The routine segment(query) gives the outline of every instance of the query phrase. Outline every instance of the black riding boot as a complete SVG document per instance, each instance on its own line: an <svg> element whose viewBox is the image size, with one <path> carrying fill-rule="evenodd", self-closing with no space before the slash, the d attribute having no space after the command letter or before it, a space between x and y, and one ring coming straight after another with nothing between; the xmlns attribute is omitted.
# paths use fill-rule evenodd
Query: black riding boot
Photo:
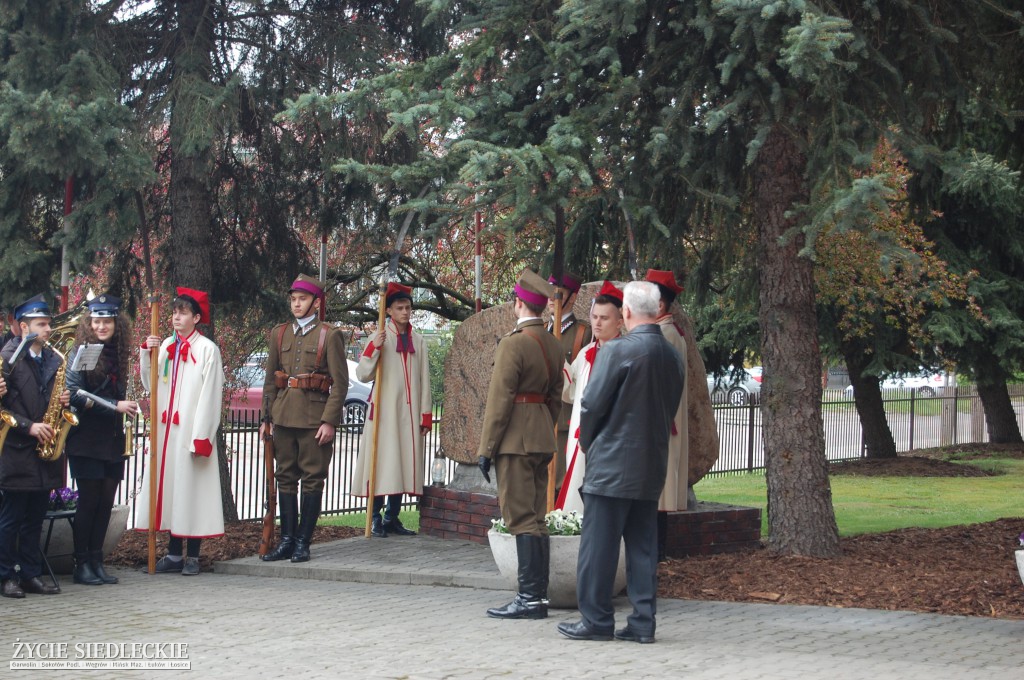
<svg viewBox="0 0 1024 680"><path fill-rule="evenodd" d="M292 494L280 493L278 501L281 519L280 540L275 549L266 555L261 556L261 561L278 561L291 558L295 549L295 538L298 515L298 494Z"/></svg>
<svg viewBox="0 0 1024 680"><path fill-rule="evenodd" d="M95 573L90 563L88 553L76 553L74 556L75 566L73 574L73 582L86 585L103 585L104 581Z"/></svg>
<svg viewBox="0 0 1024 680"><path fill-rule="evenodd" d="M107 573L103 564L103 555L102 550L96 550L89 553L89 565L92 569L95 575L105 584L117 584L120 579Z"/></svg>
<svg viewBox="0 0 1024 680"><path fill-rule="evenodd" d="M322 500L322 493L303 493L300 521L295 544L295 549L290 561L294 563L309 561L310 557L309 549L312 537L320 512Z"/></svg>
<svg viewBox="0 0 1024 680"><path fill-rule="evenodd" d="M503 607L487 609L487 613L489 617L508 619L539 619L546 618L548 613L548 605L540 595L541 588L546 589L547 568L546 564L541 572L540 557L543 549L540 545L541 537L529 535L516 535L517 558L519 567L518 572L519 590L511 602Z"/></svg>
<svg viewBox="0 0 1024 680"><path fill-rule="evenodd" d="M550 536L536 537L538 539L534 543L538 552L537 561L537 568L538 580L537 595L546 607L548 604L548 596L550 549Z"/></svg>

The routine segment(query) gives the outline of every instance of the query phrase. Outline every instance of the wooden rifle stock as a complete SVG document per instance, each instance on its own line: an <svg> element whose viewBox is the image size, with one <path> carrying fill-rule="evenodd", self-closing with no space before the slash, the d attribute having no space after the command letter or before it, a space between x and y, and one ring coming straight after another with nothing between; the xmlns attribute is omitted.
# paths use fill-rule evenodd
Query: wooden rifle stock
<svg viewBox="0 0 1024 680"><path fill-rule="evenodd" d="M273 437L270 424L268 422L263 437L265 460L265 469L267 493L267 511L263 518L262 531L258 552L260 556L266 555L272 551L275 545L276 498L274 463L275 458Z"/></svg>

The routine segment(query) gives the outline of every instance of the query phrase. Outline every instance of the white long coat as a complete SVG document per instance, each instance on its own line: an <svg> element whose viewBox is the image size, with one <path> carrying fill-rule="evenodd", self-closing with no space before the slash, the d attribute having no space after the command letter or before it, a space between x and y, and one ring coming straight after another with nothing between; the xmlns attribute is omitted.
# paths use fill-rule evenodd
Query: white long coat
<svg viewBox="0 0 1024 680"><path fill-rule="evenodd" d="M157 486L156 529L187 538L204 538L224 535L224 526L217 452L217 431L220 421L224 375L219 347L195 330L186 340L189 346L186 358L182 351L168 364L168 349L174 342L174 335L163 342L158 353L159 383L157 389L158 422L150 424L157 429ZM136 527L148 530L151 467L147 464L137 510ZM141 376L144 388L151 391L149 382L150 368L149 350L142 350L140 364ZM201 449L206 441L212 447L208 456L195 455L197 440Z"/></svg>
<svg viewBox="0 0 1024 680"><path fill-rule="evenodd" d="M575 511L583 515L583 502L579 490L583 482L585 467L585 454L579 449L578 438L582 397L589 380L597 347L597 341L593 341L580 349L572 364L568 367L563 387L562 401L572 404L572 408L565 455L566 465L566 473L555 508L567 511Z"/></svg>
<svg viewBox="0 0 1024 680"><path fill-rule="evenodd" d="M397 353L397 330L390 318L385 325L386 337L383 349L373 349L373 343L369 343L356 368L356 377L363 382L375 381L377 362L383 360L383 376L380 385L375 384L370 397L370 407L361 438L360 447L351 489L352 496L368 497L374 422L379 418L376 477L374 495L381 496L401 493L420 495L423 490L426 460L421 425L432 422L432 406L427 348L422 336L412 330L413 354Z"/></svg>
<svg viewBox="0 0 1024 680"><path fill-rule="evenodd" d="M659 501L658 511L674 511L687 509L688 488L688 409L686 384L688 377L686 341L681 330L675 323L670 315L665 315L657 320L663 335L678 352L683 363L684 371L684 383L682 397L673 421L673 426L669 441L668 463L665 486Z"/></svg>

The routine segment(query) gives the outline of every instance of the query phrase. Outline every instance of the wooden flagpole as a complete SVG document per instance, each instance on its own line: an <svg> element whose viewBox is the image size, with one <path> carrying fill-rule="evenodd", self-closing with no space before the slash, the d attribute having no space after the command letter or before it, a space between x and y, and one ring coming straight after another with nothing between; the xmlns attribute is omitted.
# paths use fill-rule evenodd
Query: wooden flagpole
<svg viewBox="0 0 1024 680"><path fill-rule="evenodd" d="M147 464L150 473L149 498L148 557L148 574L155 574L156 562L156 526L155 522L157 487L157 445L158 438L157 427L158 419L157 415L158 407L157 400L159 380L158 354L159 347L149 348L150 356L150 408L149 459ZM159 332L160 302L158 293L155 287L144 200L141 193L136 190L135 199L140 225L140 229L143 248L146 284L150 291L149 299L151 316L150 335L158 336Z"/></svg>
<svg viewBox="0 0 1024 680"><path fill-rule="evenodd" d="M371 528L373 508L376 492L376 484L378 449L378 438L380 419L380 397L382 385L383 369L383 358L384 346L379 348L380 354L377 361L373 391L373 400L371 404L373 411L373 428L369 480L365 529L365 537L371 537ZM384 331L386 336L385 318L386 312L386 278L381 278L379 295L380 299L377 332Z"/></svg>

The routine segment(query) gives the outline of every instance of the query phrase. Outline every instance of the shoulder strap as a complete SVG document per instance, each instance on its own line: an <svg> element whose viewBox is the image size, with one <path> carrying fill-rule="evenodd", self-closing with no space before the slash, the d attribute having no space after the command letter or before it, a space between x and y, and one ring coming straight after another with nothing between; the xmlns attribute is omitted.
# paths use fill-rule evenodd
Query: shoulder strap
<svg viewBox="0 0 1024 680"><path fill-rule="evenodd" d="M541 347L541 353L544 354L544 368L548 370L548 386L551 387L551 363L548 357L548 350L544 348L544 344L539 337L531 333L523 328L522 332L535 340Z"/></svg>
<svg viewBox="0 0 1024 680"><path fill-rule="evenodd" d="M283 346L283 340L288 324L286 323L282 323L280 328L281 328L278 338L278 359L280 363L280 357Z"/></svg>
<svg viewBox="0 0 1024 680"><path fill-rule="evenodd" d="M321 363L326 342L326 338L328 330L328 325L321 323L319 327L319 334L314 371L319 371L321 367Z"/></svg>
<svg viewBox="0 0 1024 680"><path fill-rule="evenodd" d="M577 325L576 332L571 355L570 359L570 363L576 358L582 346L582 342L584 334L584 326L577 321Z"/></svg>

